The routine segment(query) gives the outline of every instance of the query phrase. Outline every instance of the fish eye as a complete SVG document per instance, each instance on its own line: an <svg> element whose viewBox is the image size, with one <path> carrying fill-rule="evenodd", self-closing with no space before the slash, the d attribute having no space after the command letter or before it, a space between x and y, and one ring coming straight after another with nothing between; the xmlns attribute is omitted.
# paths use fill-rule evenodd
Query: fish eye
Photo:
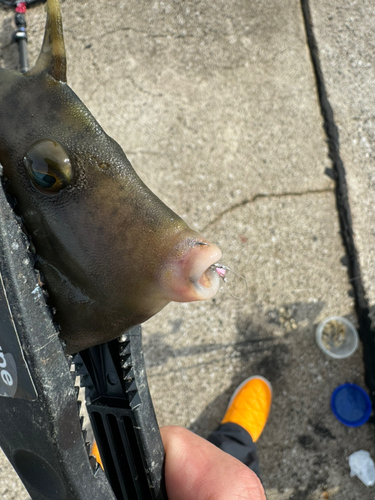
<svg viewBox="0 0 375 500"><path fill-rule="evenodd" d="M35 186L41 191L45 193L57 193L68 186L71 182L73 177L73 169L68 155L64 148L58 142L48 139L44 139L34 143L26 154L23 159L26 170Z"/></svg>

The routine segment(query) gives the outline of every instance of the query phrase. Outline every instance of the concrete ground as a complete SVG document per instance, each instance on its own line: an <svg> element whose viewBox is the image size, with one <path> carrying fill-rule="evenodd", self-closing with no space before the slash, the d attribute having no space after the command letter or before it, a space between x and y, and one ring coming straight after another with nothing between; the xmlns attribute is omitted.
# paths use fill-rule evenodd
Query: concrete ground
<svg viewBox="0 0 375 500"><path fill-rule="evenodd" d="M373 423L351 429L340 424L330 411L330 395L337 385L350 381L365 387L361 347L349 360L328 360L315 344L315 328L323 318L340 314L356 322L352 289L349 282L340 233L333 181L325 173L331 166L300 4L297 0L210 2L203 0L167 1L67 0L62 4L67 51L69 84L91 110L106 131L119 142L144 182L190 225L223 248L223 263L233 270L215 299L202 303L172 304L144 325L144 340L149 380L159 423L185 425L205 437L220 421L233 389L246 377L258 373L272 381L274 398L269 422L259 442L262 478L269 500L343 500L374 499L374 490L349 475L348 455L364 448L375 458ZM374 8L370 2L315 1L310 6L328 93L337 121L353 216L353 227L365 287L371 307L375 305L373 208L374 189L373 156ZM8 43L13 29L11 12L0 11L0 64L8 68L16 68L17 50ZM29 498L3 457L0 463L0 493L5 500ZM28 12L30 61L38 55L44 26L44 7L38 6Z"/></svg>

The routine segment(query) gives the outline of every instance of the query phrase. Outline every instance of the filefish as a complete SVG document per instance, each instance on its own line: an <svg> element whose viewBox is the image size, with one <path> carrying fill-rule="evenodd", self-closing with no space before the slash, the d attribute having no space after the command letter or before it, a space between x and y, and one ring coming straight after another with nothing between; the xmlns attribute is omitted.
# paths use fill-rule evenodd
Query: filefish
<svg viewBox="0 0 375 500"><path fill-rule="evenodd" d="M69 354L118 337L128 329L147 320L172 301L193 301L211 298L219 288L220 278L213 265L222 257L220 249L187 226L185 222L162 202L138 177L120 146L108 136L66 82L66 59L59 0L47 0L47 22L41 52L33 68L24 74L0 68L0 160L3 170L3 182L9 195L16 200L15 210L22 220L36 253L36 268L40 270L49 296L49 302L56 310L55 319L61 328L60 335Z"/></svg>

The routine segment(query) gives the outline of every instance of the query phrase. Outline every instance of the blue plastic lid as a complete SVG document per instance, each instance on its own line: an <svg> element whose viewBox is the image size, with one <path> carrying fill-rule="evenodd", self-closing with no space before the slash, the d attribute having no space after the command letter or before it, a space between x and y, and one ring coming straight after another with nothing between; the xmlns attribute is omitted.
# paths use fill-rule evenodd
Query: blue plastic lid
<svg viewBox="0 0 375 500"><path fill-rule="evenodd" d="M372 409L371 401L366 391L357 385L348 383L346 383L336 388L333 393L331 399L331 409L338 420L346 426L357 427L364 424L369 419Z"/></svg>

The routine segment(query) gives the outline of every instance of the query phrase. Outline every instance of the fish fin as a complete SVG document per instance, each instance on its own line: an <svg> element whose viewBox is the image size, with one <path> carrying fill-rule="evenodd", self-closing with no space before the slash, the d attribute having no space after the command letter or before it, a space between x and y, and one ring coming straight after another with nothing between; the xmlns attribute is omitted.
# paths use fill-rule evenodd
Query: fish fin
<svg viewBox="0 0 375 500"><path fill-rule="evenodd" d="M66 57L63 33L61 12L59 0L47 0L46 8L47 12L47 17L44 38L41 51L37 60L33 68L24 74L27 76L34 76L39 74L45 72L51 76L57 81L66 82Z"/></svg>

